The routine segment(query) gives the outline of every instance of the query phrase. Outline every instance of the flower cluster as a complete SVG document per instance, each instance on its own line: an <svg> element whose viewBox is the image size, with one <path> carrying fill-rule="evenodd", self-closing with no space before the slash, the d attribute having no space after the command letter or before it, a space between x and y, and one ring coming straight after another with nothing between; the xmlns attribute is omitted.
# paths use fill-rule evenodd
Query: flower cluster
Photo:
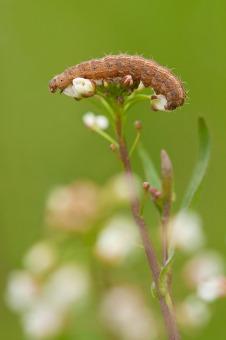
<svg viewBox="0 0 226 340"><path fill-rule="evenodd" d="M23 258L23 268L12 272L9 277L7 286L6 299L8 306L20 316L23 331L31 339L43 339L54 338L63 333L67 332L72 325L68 320L73 319L73 311L82 309L85 303L90 302L91 295L89 293L96 286L95 278L91 280L92 272L80 259L87 256L87 247L80 244L85 234L86 239L93 238L90 244L92 251L91 256L95 255L92 261L96 261L97 265L106 268L110 265L117 268L125 264L128 256L137 255L139 239L137 231L133 221L125 214L115 214L114 210L118 207L126 207L131 193L126 183L119 188L117 183L124 183L124 175L118 175L113 178L102 188L89 181L78 181L66 186L62 186L53 190L47 199L46 208L46 222L53 235L52 240L50 235L48 240L41 241L33 245L26 253ZM108 201L106 198L106 193L113 195L115 199ZM57 229L64 237L55 238ZM74 242L71 236L72 231L75 235ZM100 299L99 304L103 304Z"/></svg>
<svg viewBox="0 0 226 340"><path fill-rule="evenodd" d="M170 232L169 237L171 246L171 250L176 249L183 252L187 255L193 256L185 263L183 270L183 277L185 282L189 289L193 291L190 295L186 297L184 301L177 306L178 319L182 326L187 327L200 327L205 325L209 320L211 316L211 312L209 308L208 303L222 297L226 297L226 282L224 262L221 256L214 251L204 250L204 246L206 241L202 226L201 218L195 213L190 211L182 211L172 218L169 230Z"/></svg>
<svg viewBox="0 0 226 340"><path fill-rule="evenodd" d="M47 199L46 208L46 222L50 230L49 239L39 242L31 247L23 257L23 268L12 272L9 277L6 294L6 300L9 307L19 314L23 330L27 337L33 339L55 339L60 335L70 333L74 319L74 311L78 315L86 308L93 309L93 313L98 316L100 322L109 334L122 340L156 340L161 337L162 327L137 284L128 283L128 275L134 275L134 264L130 270L131 263L136 264L135 283L138 279L142 248L139 246L140 240L136 226L127 213L127 206L133 194L125 176L120 174L110 179L102 188L90 181L77 181L65 186L61 186L53 190ZM182 271L182 277L189 293L185 299L176 303L177 318L182 328L187 329L204 327L211 317L209 303L226 295L226 280L224 274L224 263L221 256L215 252L204 249L205 238L200 217L192 211L182 211L171 219L169 236L171 250L177 249L190 257L186 261ZM137 185L137 193L139 197L139 178L134 178ZM121 212L115 212L120 206ZM60 233L58 239L56 231Z"/></svg>
<svg viewBox="0 0 226 340"><path fill-rule="evenodd" d="M23 269L12 272L9 278L6 295L6 300L11 309L19 313L23 329L25 333L29 338L36 339L44 339L56 336L62 332L67 326L67 321L75 305L84 300L87 296L89 291L90 279L87 269L74 261L69 263L60 263L59 255L53 246L45 241L34 245L24 257L24 267Z"/></svg>

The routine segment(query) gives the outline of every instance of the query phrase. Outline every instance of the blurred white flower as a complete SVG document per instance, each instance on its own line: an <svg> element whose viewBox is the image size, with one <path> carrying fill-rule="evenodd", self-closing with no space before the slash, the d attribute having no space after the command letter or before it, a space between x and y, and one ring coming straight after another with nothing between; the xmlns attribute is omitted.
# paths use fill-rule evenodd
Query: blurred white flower
<svg viewBox="0 0 226 340"><path fill-rule="evenodd" d="M76 302L80 301L87 295L89 290L90 282L89 276L86 270L78 265L74 264L65 264L65 265L56 270L49 278L44 288L44 292L45 296L51 303L53 305L60 309L64 310L70 308Z"/></svg>
<svg viewBox="0 0 226 340"><path fill-rule="evenodd" d="M91 112L87 112L87 113L83 115L83 122L87 127L91 128L95 127L96 121L96 116L95 114Z"/></svg>
<svg viewBox="0 0 226 340"><path fill-rule="evenodd" d="M80 99L84 97L89 97L94 95L95 91L95 84L91 80L83 78L78 78L80 77L73 79L72 84L71 84L63 90L63 92L65 95L73 97L77 99Z"/></svg>
<svg viewBox="0 0 226 340"><path fill-rule="evenodd" d="M134 223L130 218L123 216L116 216L109 221L104 228L100 233L97 240L95 248L95 252L99 258L109 263L117 264L123 261L132 251L136 249L136 245L138 244L139 240L139 236L136 227Z"/></svg>
<svg viewBox="0 0 226 340"><path fill-rule="evenodd" d="M224 262L221 256L217 253L213 251L206 251L197 255L187 262L184 268L183 273L186 283L193 288L202 283L213 278L224 275Z"/></svg>
<svg viewBox="0 0 226 340"><path fill-rule="evenodd" d="M105 192L106 200L109 199L111 204L115 204L115 202L120 203L128 203L135 196L140 195L141 182L140 181L138 177L134 175L133 178L133 184L135 185L131 185L131 179L129 178L124 174L119 174L110 179L105 189Z"/></svg>
<svg viewBox="0 0 226 340"><path fill-rule="evenodd" d="M170 243L172 248L177 248L187 253L191 253L195 251L203 246L205 241L204 233L203 233L201 220L199 216L195 213L187 211L182 211L176 215L171 221L170 228L169 227L170 233L169 237L170 239Z"/></svg>
<svg viewBox="0 0 226 340"><path fill-rule="evenodd" d="M165 96L160 94L158 95L154 94L156 95L151 96L151 99L152 109L156 111L166 111L167 101L166 97Z"/></svg>
<svg viewBox="0 0 226 340"><path fill-rule="evenodd" d="M25 271L15 271L10 274L6 292L6 301L10 308L18 312L23 311L29 308L37 299L39 295L39 287L33 276L29 273Z"/></svg>
<svg viewBox="0 0 226 340"><path fill-rule="evenodd" d="M198 285L197 291L197 295L202 299L208 302L211 302L219 298L224 297L226 296L226 278L224 277L214 277L202 282Z"/></svg>
<svg viewBox="0 0 226 340"><path fill-rule="evenodd" d="M193 296L188 296L177 308L177 317L179 322L182 326L190 328L191 327L197 328L205 326L209 321L211 316L211 314L208 305L195 296L191 295Z"/></svg>
<svg viewBox="0 0 226 340"><path fill-rule="evenodd" d="M22 325L25 332L31 339L44 339L56 336L61 332L64 327L65 315L54 306L45 301L41 301L33 305L30 311L24 314L22 320Z"/></svg>
<svg viewBox="0 0 226 340"><path fill-rule="evenodd" d="M99 115L97 116L96 117L96 125L97 125L99 129L107 129L109 125L109 122L107 118L105 117L107 116Z"/></svg>
<svg viewBox="0 0 226 340"><path fill-rule="evenodd" d="M116 287L112 287L110 291L106 293L102 302L101 307L100 313L105 325L116 335L125 340L148 340L157 339L157 332L154 319L152 314L148 306L146 306L145 302L143 297L137 289L132 287L126 286L120 286Z"/></svg>
<svg viewBox="0 0 226 340"><path fill-rule="evenodd" d="M87 112L83 117L83 121L85 125L89 128L93 129L97 128L98 129L103 130L107 129L109 125L109 121L108 121L107 117L100 115L95 115L95 114L91 112Z"/></svg>
<svg viewBox="0 0 226 340"><path fill-rule="evenodd" d="M51 192L47 201L47 213L46 220L48 225L67 231L84 231L92 225L93 220L97 217L99 213L100 203L100 191L98 187L94 183L87 181L79 181L71 184L71 185L59 187Z"/></svg>
<svg viewBox="0 0 226 340"><path fill-rule="evenodd" d="M27 269L35 274L42 274L46 272L52 268L56 262L57 257L55 248L47 242L39 242L32 247L25 256L24 259L24 264Z"/></svg>

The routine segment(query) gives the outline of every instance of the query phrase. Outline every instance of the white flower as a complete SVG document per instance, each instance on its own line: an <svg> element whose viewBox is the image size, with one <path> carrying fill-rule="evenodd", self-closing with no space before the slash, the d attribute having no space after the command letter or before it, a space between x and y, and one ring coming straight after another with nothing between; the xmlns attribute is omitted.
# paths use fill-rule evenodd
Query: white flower
<svg viewBox="0 0 226 340"><path fill-rule="evenodd" d="M166 111L167 101L166 97L164 95L158 94L160 95L153 95L151 98L152 109L156 111Z"/></svg>
<svg viewBox="0 0 226 340"><path fill-rule="evenodd" d="M170 236L169 234L171 246L179 249L187 253L191 253L202 247L205 241L205 240L202 228L201 220L198 215L192 212L182 211L175 216L171 221L170 230Z"/></svg>
<svg viewBox="0 0 226 340"><path fill-rule="evenodd" d="M23 311L29 308L37 299L39 295L39 287L37 283L31 274L25 271L13 271L10 275L7 287L6 298L8 304L13 310L18 311Z"/></svg>
<svg viewBox="0 0 226 340"><path fill-rule="evenodd" d="M40 301L32 307L30 311L23 316L22 322L23 328L26 334L33 339L45 339L51 337L57 336L61 332L64 327L65 317L63 313L47 302L43 301Z"/></svg>
<svg viewBox="0 0 226 340"><path fill-rule="evenodd" d="M193 295L188 297L178 306L177 311L177 315L179 323L183 326L190 328L190 327L194 327L196 328L201 327L207 324L210 319L211 315L210 311L207 304L195 296L194 297Z"/></svg>
<svg viewBox="0 0 226 340"><path fill-rule="evenodd" d="M224 272L224 263L222 258L218 253L211 251L206 251L197 255L187 262L184 269L184 274L183 272L186 282L192 287L196 287L203 282L207 281L213 278L220 276L222 276Z"/></svg>
<svg viewBox="0 0 226 340"><path fill-rule="evenodd" d="M211 302L217 299L226 295L226 278L222 277L215 277L208 280L202 282L198 285L197 292L198 296L202 299L208 302Z"/></svg>
<svg viewBox="0 0 226 340"><path fill-rule="evenodd" d="M94 95L95 90L95 86L93 82L88 79L82 78L76 78L72 81L76 99L77 98L88 97Z"/></svg>
<svg viewBox="0 0 226 340"><path fill-rule="evenodd" d="M63 91L64 94L71 97L75 97L75 93L74 88L72 84L71 84L67 86Z"/></svg>
<svg viewBox="0 0 226 340"><path fill-rule="evenodd" d="M122 216L117 216L112 219L108 222L106 226L100 233L96 242L95 251L98 257L107 262L112 263L119 263L123 261L136 247L139 241L139 236L135 225L133 221L129 218Z"/></svg>
<svg viewBox="0 0 226 340"><path fill-rule="evenodd" d="M103 130L108 128L109 124L108 120L105 116L101 115L97 116L96 117L96 125L97 125L99 129L103 129Z"/></svg>
<svg viewBox="0 0 226 340"><path fill-rule="evenodd" d="M94 95L95 91L95 84L91 81L89 79L81 78L78 77L78 78L73 79L72 84L71 84L63 90L63 92L65 95L73 97L77 99L80 99L84 97L89 97Z"/></svg>
<svg viewBox="0 0 226 340"><path fill-rule="evenodd" d="M83 121L86 126L92 129L93 127L93 129L97 128L103 130L107 129L109 125L109 121L108 121L107 117L100 115L95 115L95 114L91 112L87 112L83 117Z"/></svg>
<svg viewBox="0 0 226 340"><path fill-rule="evenodd" d="M149 307L145 303L144 298L136 288L124 286L120 286L116 287L112 287L110 291L106 293L102 302L100 312L106 326L116 335L125 340L148 340L157 339L157 333L154 320Z"/></svg>
<svg viewBox="0 0 226 340"><path fill-rule="evenodd" d="M32 272L36 274L40 274L44 273L52 268L56 262L56 252L54 248L49 243L45 242L39 242L32 247L25 256L24 260L24 264L27 269Z"/></svg>
<svg viewBox="0 0 226 340"><path fill-rule="evenodd" d="M92 128L95 126L96 122L96 116L95 114L91 112L86 112L88 113L84 114L83 118L83 122L87 127Z"/></svg>
<svg viewBox="0 0 226 340"><path fill-rule="evenodd" d="M47 200L47 211L46 218L47 224L53 227L61 229L65 231L72 231L81 232L85 231L93 225L93 221L97 218L100 208L100 190L98 186L91 182L87 181L78 181L66 186L61 186L52 191L49 196Z"/></svg>
<svg viewBox="0 0 226 340"><path fill-rule="evenodd" d="M143 90L145 87L142 81L140 81L140 82L137 89L139 90Z"/></svg>
<svg viewBox="0 0 226 340"><path fill-rule="evenodd" d="M70 308L74 303L79 301L87 295L89 288L89 277L87 271L83 268L77 265L73 264L66 264L55 271L50 277L44 288L44 293L46 297L52 304L61 309Z"/></svg>
<svg viewBox="0 0 226 340"><path fill-rule="evenodd" d="M104 193L106 197L105 201L109 200L109 204L122 203L128 203L134 196L138 196L140 195L140 191L141 185L139 178L135 175L133 177L133 185L131 185L131 178L129 178L124 174L120 174L115 176L111 179L110 180L107 185Z"/></svg>

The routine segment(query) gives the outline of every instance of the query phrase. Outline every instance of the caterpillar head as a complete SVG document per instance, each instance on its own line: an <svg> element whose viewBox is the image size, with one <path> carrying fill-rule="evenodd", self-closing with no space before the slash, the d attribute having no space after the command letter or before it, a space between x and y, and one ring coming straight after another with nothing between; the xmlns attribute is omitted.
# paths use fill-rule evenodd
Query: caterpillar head
<svg viewBox="0 0 226 340"><path fill-rule="evenodd" d="M68 80L65 76L63 72L62 74L60 74L51 79L51 81L49 83L49 88L52 93L56 92L58 88L59 89L62 90L68 86Z"/></svg>

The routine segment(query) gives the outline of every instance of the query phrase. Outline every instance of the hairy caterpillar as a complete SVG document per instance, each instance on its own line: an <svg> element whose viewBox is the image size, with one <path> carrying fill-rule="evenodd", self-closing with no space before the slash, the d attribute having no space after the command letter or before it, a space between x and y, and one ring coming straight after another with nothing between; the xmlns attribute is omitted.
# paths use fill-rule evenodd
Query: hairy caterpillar
<svg viewBox="0 0 226 340"><path fill-rule="evenodd" d="M186 94L182 82L168 69L160 65L156 62L139 56L119 55L111 55L103 58L87 61L71 67L67 69L62 73L56 76L50 81L49 86L51 92L54 92L58 89L63 90L70 84L74 78L80 77L96 81L97 80L107 80L130 75L134 82L142 82L144 86L153 88L156 94L165 96L167 103L165 107L168 110L173 110L184 104Z"/></svg>

